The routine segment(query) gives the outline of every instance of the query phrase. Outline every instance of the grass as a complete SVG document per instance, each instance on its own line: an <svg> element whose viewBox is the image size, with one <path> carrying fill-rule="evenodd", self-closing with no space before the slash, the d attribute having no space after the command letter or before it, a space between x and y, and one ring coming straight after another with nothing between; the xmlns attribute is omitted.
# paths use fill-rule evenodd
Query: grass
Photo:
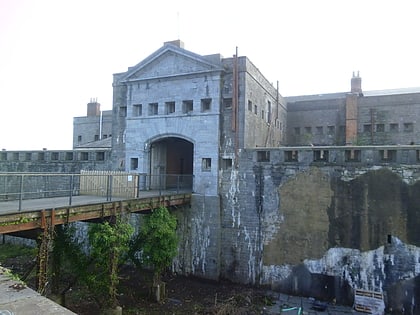
<svg viewBox="0 0 420 315"><path fill-rule="evenodd" d="M23 256L29 256L34 257L36 254L36 248L28 247L28 246L9 244L1 244L0 247L0 262L4 262L5 260L9 258L13 258Z"/></svg>

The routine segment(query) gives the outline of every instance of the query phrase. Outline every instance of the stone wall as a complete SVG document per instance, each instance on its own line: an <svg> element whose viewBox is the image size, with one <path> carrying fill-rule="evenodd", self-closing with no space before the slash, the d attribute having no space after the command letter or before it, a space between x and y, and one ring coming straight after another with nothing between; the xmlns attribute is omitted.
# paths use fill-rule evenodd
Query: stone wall
<svg viewBox="0 0 420 315"><path fill-rule="evenodd" d="M420 269L420 245L417 229L420 215L420 163L415 158L411 164L404 164L397 158L395 162L384 162L376 158L381 150L390 150L390 147L360 147L362 159L358 163L346 162L345 155L346 147L330 149L328 156L337 158L320 162L314 152L320 148L297 148L299 160L293 163L283 161L289 148L268 150L268 160L259 161L259 150L241 150L239 169L225 170L222 175L221 242L221 277L235 281L265 285L287 292L352 303L352 289L357 288L386 292L388 305L402 304L410 295L417 304L420 297L414 293L414 283ZM413 150L406 154L416 156L419 147L393 148L399 158L403 157L404 150ZM390 289L399 294L410 284L412 289L405 298L390 299Z"/></svg>

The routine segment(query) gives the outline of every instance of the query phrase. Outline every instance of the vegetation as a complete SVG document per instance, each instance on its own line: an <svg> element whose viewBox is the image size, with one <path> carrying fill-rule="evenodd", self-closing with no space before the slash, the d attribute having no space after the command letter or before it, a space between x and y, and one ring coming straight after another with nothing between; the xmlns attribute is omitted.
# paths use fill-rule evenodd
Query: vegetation
<svg viewBox="0 0 420 315"><path fill-rule="evenodd" d="M112 308L118 306L117 293L117 286L119 282L118 273L118 266L122 263L129 246L129 241L133 231L133 227L127 223L123 223L119 218L115 224L111 224L107 222L100 224L92 224L88 234L91 247L90 257L92 261L91 269L85 279L86 283L88 284L89 288L93 290L98 301L99 305Z"/></svg>
<svg viewBox="0 0 420 315"><path fill-rule="evenodd" d="M129 254L134 263L139 267L144 266L153 266L153 285L156 286L161 283L161 278L163 270L171 265L173 258L177 255L178 239L176 233L177 222L175 217L169 213L168 209L164 207L162 207L152 210L151 214L147 215L139 233L131 242Z"/></svg>

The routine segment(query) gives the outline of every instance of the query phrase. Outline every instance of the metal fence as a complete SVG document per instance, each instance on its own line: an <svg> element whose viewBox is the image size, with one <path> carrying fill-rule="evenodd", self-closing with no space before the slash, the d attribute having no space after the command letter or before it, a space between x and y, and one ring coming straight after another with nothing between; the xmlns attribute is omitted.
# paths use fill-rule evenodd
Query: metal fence
<svg viewBox="0 0 420 315"><path fill-rule="evenodd" d="M115 198L138 198L143 191L154 191L158 195L165 193L173 193L188 192L192 191L193 179L193 175L168 174L156 175L111 171L81 171L81 174L45 173L0 173L0 201L14 201L19 200L19 209L21 209L21 200L61 197L68 197L70 206L72 203L72 197L77 196L85 195L105 197L108 202Z"/></svg>

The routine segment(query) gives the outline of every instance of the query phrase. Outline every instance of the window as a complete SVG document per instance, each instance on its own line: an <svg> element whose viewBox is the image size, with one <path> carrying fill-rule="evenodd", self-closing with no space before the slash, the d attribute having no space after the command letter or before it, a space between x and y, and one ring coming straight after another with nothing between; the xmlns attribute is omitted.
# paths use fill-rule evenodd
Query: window
<svg viewBox="0 0 420 315"><path fill-rule="evenodd" d="M138 158L131 158L130 161L130 169L133 170L137 170L138 168Z"/></svg>
<svg viewBox="0 0 420 315"><path fill-rule="evenodd" d="M310 127L305 127L305 133L307 134L311 134L312 132L312 128Z"/></svg>
<svg viewBox="0 0 420 315"><path fill-rule="evenodd" d="M300 135L300 127L295 127L294 130L294 134L296 135Z"/></svg>
<svg viewBox="0 0 420 315"><path fill-rule="evenodd" d="M137 104L133 105L133 116L135 117L142 116L142 104Z"/></svg>
<svg viewBox="0 0 420 315"><path fill-rule="evenodd" d="M231 169L233 164L232 161L232 159L222 159L222 169L225 170Z"/></svg>
<svg viewBox="0 0 420 315"><path fill-rule="evenodd" d="M297 162L298 160L298 151L296 150L292 150L290 151L285 151L285 162Z"/></svg>
<svg viewBox="0 0 420 315"><path fill-rule="evenodd" d="M7 160L7 152L1 152L0 156L0 160L5 161Z"/></svg>
<svg viewBox="0 0 420 315"><path fill-rule="evenodd" d="M361 160L361 150L357 150L351 149L353 150L345 150L345 162L360 162Z"/></svg>
<svg viewBox="0 0 420 315"><path fill-rule="evenodd" d="M224 98L223 101L223 108L226 109L231 109L232 107L232 98Z"/></svg>
<svg viewBox="0 0 420 315"><path fill-rule="evenodd" d="M32 153L30 152L26 152L25 155L25 160L30 161L32 158Z"/></svg>
<svg viewBox="0 0 420 315"><path fill-rule="evenodd" d="M89 155L88 157L88 152L80 152L80 160L83 161L88 161Z"/></svg>
<svg viewBox="0 0 420 315"><path fill-rule="evenodd" d="M380 158L382 162L395 162L396 160L396 150L379 150Z"/></svg>
<svg viewBox="0 0 420 315"><path fill-rule="evenodd" d="M261 119L263 119L264 121L265 116L265 112L263 109L261 112Z"/></svg>
<svg viewBox="0 0 420 315"><path fill-rule="evenodd" d="M329 135L331 135L335 134L335 126L327 126L327 131Z"/></svg>
<svg viewBox="0 0 420 315"><path fill-rule="evenodd" d="M108 137L107 134L103 134L103 137L101 138L106 139Z"/></svg>
<svg viewBox="0 0 420 315"><path fill-rule="evenodd" d="M175 102L171 101L172 102L165 102L165 113L166 115L171 114L175 112Z"/></svg>
<svg viewBox="0 0 420 315"><path fill-rule="evenodd" d="M105 159L105 152L96 152L96 160L99 161L104 161Z"/></svg>
<svg viewBox="0 0 420 315"><path fill-rule="evenodd" d="M404 132L413 132L414 128L414 127L413 123L404 123L403 127Z"/></svg>
<svg viewBox="0 0 420 315"><path fill-rule="evenodd" d="M321 126L317 126L316 129L316 134L321 135L323 135L323 127Z"/></svg>
<svg viewBox="0 0 420 315"><path fill-rule="evenodd" d="M65 159L68 161L73 160L73 152L66 152Z"/></svg>
<svg viewBox="0 0 420 315"><path fill-rule="evenodd" d="M385 130L385 125L383 124L377 124L376 127L376 132L384 132Z"/></svg>
<svg viewBox="0 0 420 315"><path fill-rule="evenodd" d="M257 162L269 162L270 160L270 151L257 151Z"/></svg>
<svg viewBox="0 0 420 315"><path fill-rule="evenodd" d="M248 111L251 111L252 113L253 107L252 101L248 100Z"/></svg>
<svg viewBox="0 0 420 315"><path fill-rule="evenodd" d="M59 160L59 153L57 152L52 152L51 155L51 160Z"/></svg>
<svg viewBox="0 0 420 315"><path fill-rule="evenodd" d="M201 112L207 112L211 110L211 99L201 99Z"/></svg>
<svg viewBox="0 0 420 315"><path fill-rule="evenodd" d="M211 169L211 158L203 158L202 161L202 171L210 171Z"/></svg>
<svg viewBox="0 0 420 315"><path fill-rule="evenodd" d="M149 116L158 115L158 103L149 103Z"/></svg>
<svg viewBox="0 0 420 315"><path fill-rule="evenodd" d="M372 127L371 124L364 124L363 127L363 132L366 133L370 133L372 131Z"/></svg>
<svg viewBox="0 0 420 315"><path fill-rule="evenodd" d="M78 135L77 140L79 143L82 141L82 136L80 135Z"/></svg>
<svg viewBox="0 0 420 315"><path fill-rule="evenodd" d="M254 114L257 115L258 113L258 106L256 105L254 105Z"/></svg>
<svg viewBox="0 0 420 315"><path fill-rule="evenodd" d="M44 161L45 159L45 153L43 152L39 152L38 155L38 160L40 161Z"/></svg>
<svg viewBox="0 0 420 315"><path fill-rule="evenodd" d="M398 123L391 123L390 126L390 132L397 132L399 131L399 127Z"/></svg>
<svg viewBox="0 0 420 315"><path fill-rule="evenodd" d="M13 156L13 160L17 160L15 161L19 160L19 152L14 152L12 156Z"/></svg>
<svg viewBox="0 0 420 315"><path fill-rule="evenodd" d="M184 100L182 103L182 109L183 113L189 113L193 111L193 101L191 100Z"/></svg>
<svg viewBox="0 0 420 315"><path fill-rule="evenodd" d="M94 137L94 141L98 141L99 139L99 135L95 135Z"/></svg>
<svg viewBox="0 0 420 315"><path fill-rule="evenodd" d="M122 117L126 117L127 115L127 107L125 106L120 106L119 109L119 116Z"/></svg>
<svg viewBox="0 0 420 315"><path fill-rule="evenodd" d="M314 150L314 155L313 159L316 163L316 161L321 161L325 162L328 161L329 157L329 151L327 150Z"/></svg>

